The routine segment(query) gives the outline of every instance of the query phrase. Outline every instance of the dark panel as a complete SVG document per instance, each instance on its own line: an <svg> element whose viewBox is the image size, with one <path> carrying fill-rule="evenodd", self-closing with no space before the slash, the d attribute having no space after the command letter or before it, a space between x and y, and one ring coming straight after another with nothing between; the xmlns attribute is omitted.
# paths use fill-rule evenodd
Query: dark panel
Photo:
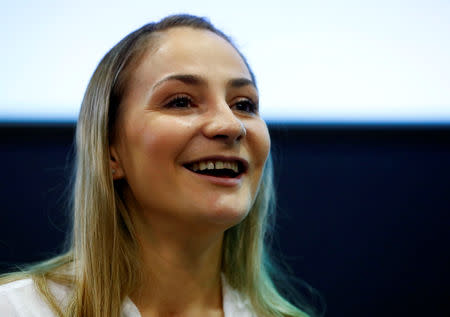
<svg viewBox="0 0 450 317"><path fill-rule="evenodd" d="M0 164L3 168L2 179L0 186L1 197L3 202L1 215L0 252L0 271L5 270L15 264L31 262L46 258L59 250L68 227L67 209L69 176L71 168L70 164L73 134L73 126L10 126L0 128L0 145L1 151Z"/></svg>
<svg viewBox="0 0 450 317"><path fill-rule="evenodd" d="M278 125L272 124L271 129L276 168L279 204L276 238L276 254L293 268L295 275L302 278L320 291L325 297L328 307L328 316L449 316L450 272L450 231L450 127L422 126L336 126ZM0 271L4 271L13 264L41 260L60 250L67 228L66 203L73 135L73 125L29 125L0 127L0 163L3 169L0 185L2 204L0 235Z"/></svg>
<svg viewBox="0 0 450 317"><path fill-rule="evenodd" d="M297 274L322 292L328 305L328 316L450 316L449 298L450 290L450 255L448 246L450 242L450 165L450 133L445 129L396 127L324 127L317 129L310 127L278 127L272 132L278 154L279 192L279 224L277 232L280 240L280 247Z"/></svg>

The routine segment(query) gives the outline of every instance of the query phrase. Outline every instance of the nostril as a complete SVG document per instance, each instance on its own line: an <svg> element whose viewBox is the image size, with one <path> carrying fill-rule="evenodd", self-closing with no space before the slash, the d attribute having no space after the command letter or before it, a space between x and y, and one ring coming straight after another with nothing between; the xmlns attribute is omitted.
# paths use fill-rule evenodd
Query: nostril
<svg viewBox="0 0 450 317"><path fill-rule="evenodd" d="M239 141L243 138L244 135L242 134L237 135L227 134L218 134L214 136L213 139L227 141L232 141L230 142Z"/></svg>
<svg viewBox="0 0 450 317"><path fill-rule="evenodd" d="M215 135L214 138L224 139L228 138L228 136L223 134L217 134L219 135Z"/></svg>

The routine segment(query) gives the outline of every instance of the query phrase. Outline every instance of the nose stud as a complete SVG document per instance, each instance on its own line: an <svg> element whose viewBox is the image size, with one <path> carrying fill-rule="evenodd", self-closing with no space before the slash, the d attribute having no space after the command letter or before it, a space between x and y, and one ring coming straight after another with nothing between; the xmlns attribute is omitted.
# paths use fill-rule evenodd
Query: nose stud
<svg viewBox="0 0 450 317"><path fill-rule="evenodd" d="M244 124L242 123L244 122L240 122L241 127L241 131L240 138L242 138L246 136L246 128Z"/></svg>

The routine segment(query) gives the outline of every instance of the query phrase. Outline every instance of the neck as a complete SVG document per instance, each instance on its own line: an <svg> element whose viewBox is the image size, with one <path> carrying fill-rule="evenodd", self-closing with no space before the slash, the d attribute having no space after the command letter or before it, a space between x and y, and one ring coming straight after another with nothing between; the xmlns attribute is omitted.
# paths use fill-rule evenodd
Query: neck
<svg viewBox="0 0 450 317"><path fill-rule="evenodd" d="M139 220L134 221L136 232L140 245L144 279L139 288L130 296L140 311L142 316L173 316L177 315L188 316L203 316L212 315L222 316L221 260L223 232L195 233L186 231L186 226L165 225L151 221L154 225Z"/></svg>

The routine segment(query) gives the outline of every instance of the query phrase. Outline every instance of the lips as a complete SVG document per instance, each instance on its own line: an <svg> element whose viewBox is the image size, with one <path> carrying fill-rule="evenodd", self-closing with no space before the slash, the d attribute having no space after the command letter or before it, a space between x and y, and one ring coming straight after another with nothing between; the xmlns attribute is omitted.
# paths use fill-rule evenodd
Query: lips
<svg viewBox="0 0 450 317"><path fill-rule="evenodd" d="M198 174L211 176L223 178L234 178L238 177L246 172L248 168L248 162L245 160L240 158L220 157L207 157L184 164L183 166L193 172Z"/></svg>

